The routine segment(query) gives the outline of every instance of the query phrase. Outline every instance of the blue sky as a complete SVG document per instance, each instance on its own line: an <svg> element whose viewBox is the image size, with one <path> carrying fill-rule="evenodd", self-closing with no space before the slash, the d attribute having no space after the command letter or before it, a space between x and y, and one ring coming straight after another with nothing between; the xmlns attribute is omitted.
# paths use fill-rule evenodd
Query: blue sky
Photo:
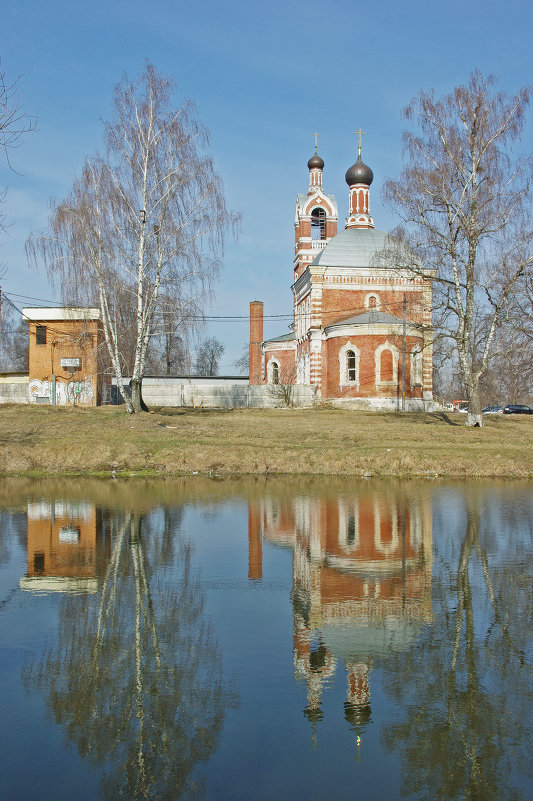
<svg viewBox="0 0 533 801"><path fill-rule="evenodd" d="M64 198L86 157L102 147L101 120L109 115L113 88L124 72L134 78L148 59L178 81L176 100L191 97L211 134L211 150L224 183L229 206L243 214L242 231L236 243L228 239L224 268L209 315L247 315L250 299L264 300L266 315L290 313L295 197L308 187L307 160L313 152L313 131L320 132L319 151L325 161L324 187L337 196L340 228L347 213L348 197L343 175L357 156L356 128L364 128L363 156L374 172L370 207L378 228L388 229L397 222L381 201L381 185L401 169L402 109L421 87L443 93L466 80L473 67L498 75L499 87L512 93L531 79L532 5L525 0L510 0L505 4L491 0L448 0L360 3L343 0L265 3L164 0L151 4L134 0L94 0L90 2L19 0L3 7L0 40L1 67L10 79L19 78L31 112L39 115L38 130L26 137L12 158L15 174L0 160L0 184L9 186L4 209L11 224L6 235L0 235L0 260L8 269L2 281L4 291L38 299L12 297L22 305L38 305L60 300L60 289L50 287L44 272L27 269L24 246L27 235L46 226L49 197ZM230 373L248 338L247 321L211 323L208 330L226 344L220 372ZM287 321L266 324L265 337L286 332ZM531 122L524 143L531 140Z"/></svg>

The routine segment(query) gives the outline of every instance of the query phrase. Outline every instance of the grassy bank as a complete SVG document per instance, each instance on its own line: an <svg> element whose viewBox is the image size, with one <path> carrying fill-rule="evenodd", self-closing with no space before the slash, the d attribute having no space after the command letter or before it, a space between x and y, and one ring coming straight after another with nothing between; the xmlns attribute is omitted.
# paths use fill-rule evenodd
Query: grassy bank
<svg viewBox="0 0 533 801"><path fill-rule="evenodd" d="M267 475L272 474L419 476L533 477L533 416L487 416L484 429L466 429L461 414L396 414L373 412L357 412L331 408L300 410L236 410L228 411L161 409L152 414L128 416L122 407L91 408L0 405L0 472L6 475L82 475L143 473L156 475L211 474Z"/></svg>

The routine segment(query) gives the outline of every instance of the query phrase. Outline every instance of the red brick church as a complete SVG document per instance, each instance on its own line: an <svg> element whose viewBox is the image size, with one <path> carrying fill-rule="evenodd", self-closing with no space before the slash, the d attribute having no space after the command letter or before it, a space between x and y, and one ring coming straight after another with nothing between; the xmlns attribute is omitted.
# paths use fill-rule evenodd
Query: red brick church
<svg viewBox="0 0 533 801"><path fill-rule="evenodd" d="M345 174L349 195L349 210L344 229L337 232L338 212L336 198L324 191L322 179L324 162L317 152L308 160L309 186L306 194L297 194L295 216L295 249L292 291L294 319L288 332L263 342L263 302L253 301L250 305L250 384L298 384L314 386L317 399L327 399L362 407L416 410L432 408L432 273L387 265L379 256L387 244L387 234L375 228L370 211L370 189L374 172L362 161L360 135L358 158Z"/></svg>

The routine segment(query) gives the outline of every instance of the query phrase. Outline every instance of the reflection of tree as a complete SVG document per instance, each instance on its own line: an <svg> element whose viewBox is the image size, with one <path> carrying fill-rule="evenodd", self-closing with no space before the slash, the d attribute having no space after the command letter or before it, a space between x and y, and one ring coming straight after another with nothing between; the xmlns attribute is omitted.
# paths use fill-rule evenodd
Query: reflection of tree
<svg viewBox="0 0 533 801"><path fill-rule="evenodd" d="M527 751L533 734L533 725L528 716L531 705L533 670L525 655L525 642L531 628L531 580L524 580L525 571L519 555L506 564L491 566L488 547L480 535L480 497L474 492L468 500L466 529L456 563L455 575L450 571L435 585L434 608L440 608L441 629L433 628L406 653L399 654L386 665L388 678L385 684L402 707L401 719L384 733L385 746L390 750L399 749L404 757L404 794L426 799L521 799L520 789L511 787L518 782L514 772L530 771Z"/></svg>
<svg viewBox="0 0 533 801"><path fill-rule="evenodd" d="M24 512L12 511L4 511L0 513L0 564L7 562L11 552L12 544L13 539L18 542L19 547L24 551L26 544L26 515Z"/></svg>
<svg viewBox="0 0 533 801"><path fill-rule="evenodd" d="M45 654L41 661L25 670L26 683L46 690L50 709L57 723L63 726L69 739L76 743L79 753L104 767L104 796L113 799L138 799L196 797L202 790L193 770L198 761L207 759L217 744L229 696L222 683L220 655L205 618L199 584L192 571L190 547L178 539L174 529L174 568L170 574L161 568L161 554L168 549L169 520L167 514L161 531L138 515L113 513L111 517L112 552L98 597L65 596L62 603L57 647Z"/></svg>

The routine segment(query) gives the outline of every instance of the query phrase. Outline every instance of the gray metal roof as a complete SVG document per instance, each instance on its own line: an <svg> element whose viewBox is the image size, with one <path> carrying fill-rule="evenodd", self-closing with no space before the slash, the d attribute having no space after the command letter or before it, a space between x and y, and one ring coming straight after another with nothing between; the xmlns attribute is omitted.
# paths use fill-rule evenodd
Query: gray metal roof
<svg viewBox="0 0 533 801"><path fill-rule="evenodd" d="M382 312L376 309L370 309L367 311L324 327L327 329L337 327L337 326L356 325L395 324L402 324L402 319L385 312Z"/></svg>
<svg viewBox="0 0 533 801"><path fill-rule="evenodd" d="M338 233L313 260L312 265L319 265L339 267L371 267L376 265L372 264L372 256L384 248L387 236L386 232L376 229L366 229L351 227Z"/></svg>
<svg viewBox="0 0 533 801"><path fill-rule="evenodd" d="M321 626L320 631L324 643L330 652L340 659L351 661L355 658L377 658L384 657L406 650L424 629L424 623L414 620L404 620L398 615L391 614L380 620L355 620L342 626L327 624Z"/></svg>
<svg viewBox="0 0 533 801"><path fill-rule="evenodd" d="M281 342L290 341L295 339L295 335L294 332L290 332L290 333L282 335L272 338L268 340L265 340L263 344L271 343L276 342Z"/></svg>

